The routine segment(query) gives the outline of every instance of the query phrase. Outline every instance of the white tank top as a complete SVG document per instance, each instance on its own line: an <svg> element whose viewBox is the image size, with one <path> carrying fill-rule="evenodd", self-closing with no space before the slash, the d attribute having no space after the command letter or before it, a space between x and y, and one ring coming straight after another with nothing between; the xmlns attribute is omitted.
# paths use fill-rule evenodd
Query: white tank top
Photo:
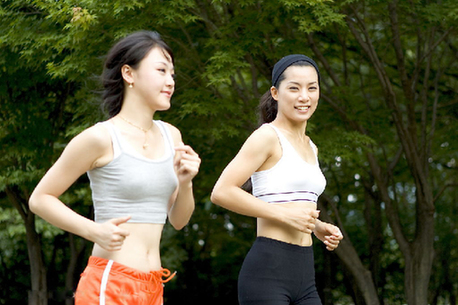
<svg viewBox="0 0 458 305"><path fill-rule="evenodd" d="M317 149L314 143L310 139L310 144L316 156L316 164L311 164L305 161L297 152L280 130L271 124L266 124L276 131L282 150L282 155L279 161L270 169L253 173L251 177L253 190L253 195L262 200L271 203L284 203L298 201L306 201L317 202L318 198L324 190L326 185L326 180L319 166L317 155Z"/></svg>
<svg viewBox="0 0 458 305"><path fill-rule="evenodd" d="M101 223L113 218L131 216L130 223L150 223L165 224L167 216L167 207L170 197L177 187L178 181L174 169L173 160L175 155L173 140L167 126L162 121L153 121L160 129L165 145L165 153L161 158L152 160L145 157L136 151L121 135L118 129L109 121L100 123L110 131L113 147L113 160L105 166L88 171L94 207L95 222Z"/></svg>

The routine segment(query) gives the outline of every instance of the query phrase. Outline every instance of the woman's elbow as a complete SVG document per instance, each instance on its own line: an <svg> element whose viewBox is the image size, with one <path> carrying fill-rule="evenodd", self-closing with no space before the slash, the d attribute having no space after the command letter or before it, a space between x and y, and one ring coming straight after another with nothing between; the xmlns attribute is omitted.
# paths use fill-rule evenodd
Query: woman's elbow
<svg viewBox="0 0 458 305"><path fill-rule="evenodd" d="M221 201L221 197L222 197L221 193L221 189L217 186L216 185L213 189L211 194L210 197L211 202L212 202L217 205L220 205Z"/></svg>
<svg viewBox="0 0 458 305"><path fill-rule="evenodd" d="M175 230L181 230L188 224L195 209L194 205L186 214L186 216L182 215L181 217L174 217L173 215L169 215L169 221L172 226Z"/></svg>
<svg viewBox="0 0 458 305"><path fill-rule="evenodd" d="M171 224L174 229L178 231L183 229L189 222L189 220L187 221L170 221Z"/></svg>
<svg viewBox="0 0 458 305"><path fill-rule="evenodd" d="M187 224L183 224L171 223L173 228L178 231L182 230L185 226Z"/></svg>
<svg viewBox="0 0 458 305"><path fill-rule="evenodd" d="M35 193L32 193L30 197L29 196L28 204L30 211L35 214L37 213L38 206L38 202L37 197Z"/></svg>
<svg viewBox="0 0 458 305"><path fill-rule="evenodd" d="M39 216L41 216L45 204L47 199L46 195L35 190L34 190L28 200L28 205L31 212Z"/></svg>

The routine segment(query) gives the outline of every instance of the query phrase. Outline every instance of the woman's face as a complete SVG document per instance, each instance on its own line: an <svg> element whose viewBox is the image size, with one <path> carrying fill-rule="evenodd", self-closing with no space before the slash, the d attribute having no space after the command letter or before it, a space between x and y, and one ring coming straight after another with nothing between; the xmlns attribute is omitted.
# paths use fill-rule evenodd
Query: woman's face
<svg viewBox="0 0 458 305"><path fill-rule="evenodd" d="M308 66L289 66L284 72L285 79L279 84L278 88L272 87L271 90L272 97L278 102L278 112L277 117L282 116L292 121L299 122L307 121L313 114L317 108L319 97L319 91L318 74L314 67Z"/></svg>
<svg viewBox="0 0 458 305"><path fill-rule="evenodd" d="M140 63L139 67L133 70L132 74L134 83L132 89L126 87L126 90L135 90L135 95L143 99L156 110L166 110L170 108L170 99L174 92L175 83L174 78L174 67L168 54L160 48L153 48Z"/></svg>

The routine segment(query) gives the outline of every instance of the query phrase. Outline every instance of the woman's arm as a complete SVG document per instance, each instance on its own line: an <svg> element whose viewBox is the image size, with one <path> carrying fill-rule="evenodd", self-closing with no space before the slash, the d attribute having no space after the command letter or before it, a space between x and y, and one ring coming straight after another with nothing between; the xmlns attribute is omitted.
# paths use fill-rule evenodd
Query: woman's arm
<svg viewBox="0 0 458 305"><path fill-rule="evenodd" d="M246 141L237 155L228 165L224 170L214 187L211 197L212 202L234 212L244 215L272 220L279 221L305 233L311 233L314 228L314 224L315 220L318 216L318 211L306 208L300 203L290 203L287 205L278 205L266 203L241 189L241 185L250 178L254 172L265 167L270 168L277 162L279 145L277 136L274 130L267 126L263 126L254 132ZM277 159L273 156L277 154Z"/></svg>
<svg viewBox="0 0 458 305"><path fill-rule="evenodd" d="M50 223L64 230L80 236L98 244L103 248L110 251L119 250L125 237L130 233L125 230L119 228L119 224L126 222L130 217L125 217L111 220L102 224L98 224L93 221L78 214L64 204L59 198L82 174L91 169L99 166L100 162L107 162L103 160L112 157L112 153L110 136L107 130L101 126L93 126L72 139L65 149L60 157L44 176L34 190L29 200L29 206L32 212L38 215Z"/></svg>
<svg viewBox="0 0 458 305"><path fill-rule="evenodd" d="M175 145L175 149L176 153L174 163L175 169L179 183L176 190L169 201L168 214L169 221L175 229L180 230L189 222L195 207L193 192L193 187L192 180L198 173L201 161L197 153L189 146L183 144L180 131L175 127L169 124L170 128Z"/></svg>

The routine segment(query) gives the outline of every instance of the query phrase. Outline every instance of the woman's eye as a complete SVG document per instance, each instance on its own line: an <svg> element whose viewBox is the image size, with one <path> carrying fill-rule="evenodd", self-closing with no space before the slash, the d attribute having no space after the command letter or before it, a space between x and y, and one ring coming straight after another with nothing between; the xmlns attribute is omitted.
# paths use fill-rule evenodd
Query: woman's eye
<svg viewBox="0 0 458 305"><path fill-rule="evenodd" d="M167 72L166 71L165 69L159 69L157 70L163 73Z"/></svg>

